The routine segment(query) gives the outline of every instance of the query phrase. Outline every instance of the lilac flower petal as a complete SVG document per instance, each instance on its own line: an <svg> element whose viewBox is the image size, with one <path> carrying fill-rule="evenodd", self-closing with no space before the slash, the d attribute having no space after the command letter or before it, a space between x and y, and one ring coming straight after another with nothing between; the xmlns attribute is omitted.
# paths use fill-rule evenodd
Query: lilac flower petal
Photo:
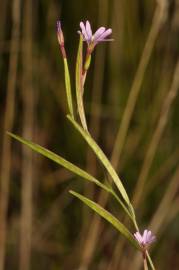
<svg viewBox="0 0 179 270"><path fill-rule="evenodd" d="M148 231L146 230L145 229L142 237L143 239L143 244L146 244L147 243L147 239Z"/></svg>
<svg viewBox="0 0 179 270"><path fill-rule="evenodd" d="M88 39L91 40L92 38L92 33L91 26L89 22L90 21L86 21L86 32L88 36Z"/></svg>
<svg viewBox="0 0 179 270"><path fill-rule="evenodd" d="M143 239L140 233L138 232L137 231L134 235L137 241L141 244L143 240Z"/></svg>
<svg viewBox="0 0 179 270"><path fill-rule="evenodd" d="M80 22L80 27L83 33L84 32L87 30L85 30L85 26L83 22Z"/></svg>
<svg viewBox="0 0 179 270"><path fill-rule="evenodd" d="M156 236L152 236L151 241L151 243L156 241Z"/></svg>
<svg viewBox="0 0 179 270"><path fill-rule="evenodd" d="M151 238L152 233L150 232L152 231L148 231L146 239L146 242L149 242Z"/></svg>
<svg viewBox="0 0 179 270"><path fill-rule="evenodd" d="M93 36L93 39L96 40L104 33L105 29L105 27L100 27L95 33Z"/></svg>
<svg viewBox="0 0 179 270"><path fill-rule="evenodd" d="M151 236L149 240L148 241L149 244L154 243L152 242L156 241L156 237L155 236Z"/></svg>
<svg viewBox="0 0 179 270"><path fill-rule="evenodd" d="M82 33L83 36L85 40L88 40L88 36L86 32L85 26L83 22L80 22L80 26Z"/></svg>
<svg viewBox="0 0 179 270"><path fill-rule="evenodd" d="M112 29L108 28L110 29L106 30L99 38L101 42L102 41L108 36L112 33Z"/></svg>

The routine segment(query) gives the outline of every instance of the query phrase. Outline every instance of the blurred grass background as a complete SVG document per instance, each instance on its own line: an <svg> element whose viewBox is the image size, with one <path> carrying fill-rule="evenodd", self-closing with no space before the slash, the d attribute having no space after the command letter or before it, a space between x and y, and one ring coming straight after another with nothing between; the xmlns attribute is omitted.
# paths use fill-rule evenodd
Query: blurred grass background
<svg viewBox="0 0 179 270"><path fill-rule="evenodd" d="M78 37L79 21L89 19L94 30L100 26L112 27L114 42L98 45L93 56L92 63L85 87L85 106L90 132L113 163L134 203L141 230L149 227L157 236L157 241L150 251L157 269L179 269L179 191L179 124L178 111L179 101L178 97L179 81L179 0L173 0L138 0L134 1L124 0L98 0L94 1L46 0L5 0L0 3L0 71L1 130L0 137L1 152L0 191L0 270L16 269L25 270L33 269L98 270L141 269L141 257L113 228L97 217L86 207L69 195L68 190L74 189L97 201L111 211L130 228L130 224L115 203L91 184L87 183L42 157L33 153L18 143L10 140L5 131L11 131L36 142L63 156L103 180L103 171L92 153L66 120L67 111L62 61L56 36L56 19L61 19L65 37L65 42L72 79L73 93L74 95L74 74Z"/></svg>

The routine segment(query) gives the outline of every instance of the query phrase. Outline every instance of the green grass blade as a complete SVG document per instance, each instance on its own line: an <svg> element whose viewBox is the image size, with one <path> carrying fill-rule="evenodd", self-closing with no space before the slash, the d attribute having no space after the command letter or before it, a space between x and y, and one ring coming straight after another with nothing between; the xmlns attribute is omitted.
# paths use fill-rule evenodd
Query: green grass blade
<svg viewBox="0 0 179 270"><path fill-rule="evenodd" d="M80 119L82 125L85 130L87 130L87 126L85 114L83 102L83 73L82 75L83 69L83 42L82 35L80 35L79 45L78 50L76 64L76 92L77 106Z"/></svg>
<svg viewBox="0 0 179 270"><path fill-rule="evenodd" d="M112 166L110 162L104 153L101 149L93 139L88 132L84 131L77 122L73 120L70 116L67 116L70 121L73 125L79 132L86 141L91 148L102 163L112 178L117 187L126 203L128 204L129 208L131 208L131 205L128 196L124 187L121 181L116 172Z"/></svg>
<svg viewBox="0 0 179 270"><path fill-rule="evenodd" d="M71 115L74 120L73 104L72 99L71 83L70 80L70 76L69 72L68 63L66 58L63 58L64 64L65 81L66 92L67 100L68 108Z"/></svg>
<svg viewBox="0 0 179 270"><path fill-rule="evenodd" d="M124 236L130 241L133 246L140 250L141 249L137 242L136 241L133 236L123 224L115 217L113 215L98 204L82 195L76 192L72 191L69 192L76 197L93 210L99 215L109 222L110 223Z"/></svg>

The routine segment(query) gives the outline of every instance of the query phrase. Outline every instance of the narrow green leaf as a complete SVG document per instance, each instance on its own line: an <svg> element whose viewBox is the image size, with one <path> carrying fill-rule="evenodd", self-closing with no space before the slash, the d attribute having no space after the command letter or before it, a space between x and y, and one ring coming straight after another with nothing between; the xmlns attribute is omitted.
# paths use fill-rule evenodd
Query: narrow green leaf
<svg viewBox="0 0 179 270"><path fill-rule="evenodd" d="M68 108L71 115L74 120L73 104L72 99L71 83L70 80L70 76L69 72L68 63L66 58L63 58L64 62L64 66L65 80L66 93L67 99Z"/></svg>
<svg viewBox="0 0 179 270"><path fill-rule="evenodd" d="M92 182L107 192L109 192L120 204L131 220L133 220L131 214L117 195L113 190L112 188L107 186L96 179L96 178L89 174L88 173L77 166L58 155L47 149L41 146L23 138L17 135L7 132L8 136L9 135L20 142L24 144L36 152L39 153L53 161L67 169L77 175L87 180L88 181Z"/></svg>
<svg viewBox="0 0 179 270"><path fill-rule="evenodd" d="M102 163L112 178L117 187L126 203L128 204L129 208L131 208L131 205L128 196L124 187L121 181L116 172L112 166L110 162L104 153L94 140L90 135L89 133L82 129L78 123L69 116L67 116L67 117L73 125L79 132L86 141L91 148Z"/></svg>
<svg viewBox="0 0 179 270"><path fill-rule="evenodd" d="M78 111L81 122L82 125L85 130L87 130L87 126L85 114L83 100L83 73L82 75L83 69L83 39L81 34L80 36L79 45L78 50L76 64L76 95Z"/></svg>
<svg viewBox="0 0 179 270"><path fill-rule="evenodd" d="M113 215L98 204L82 195L76 192L72 191L69 192L76 197L88 206L98 214L110 223L124 236L130 241L133 246L140 250L141 249L139 245L136 241L133 236L123 224L115 217Z"/></svg>
<svg viewBox="0 0 179 270"><path fill-rule="evenodd" d="M9 132L6 133L15 139L24 144L36 152L41 154L46 157L58 164L64 167L70 171L76 174L89 181L94 183L108 192L112 193L111 192L111 189L105 185L103 184L94 177L89 174L77 166L68 161L60 156L45 148L28 140L24 139L21 137L17 135L16 135Z"/></svg>

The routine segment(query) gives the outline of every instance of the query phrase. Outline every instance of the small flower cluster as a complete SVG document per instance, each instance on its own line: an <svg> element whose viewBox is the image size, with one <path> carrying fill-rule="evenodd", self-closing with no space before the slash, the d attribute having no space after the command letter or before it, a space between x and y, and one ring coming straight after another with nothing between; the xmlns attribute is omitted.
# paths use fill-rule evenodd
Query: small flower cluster
<svg viewBox="0 0 179 270"><path fill-rule="evenodd" d="M82 35L83 39L83 41L86 41L88 46L88 54L92 52L95 47L98 43L107 41L111 41L114 39L107 39L108 36L112 33L112 29L111 28L107 29L105 27L101 27L97 29L97 30L93 35L92 31L91 26L88 20L87 19L86 23L80 22L80 24L81 32L79 29L78 33ZM57 34L58 42L59 42L63 57L66 58L66 53L64 47L64 39L63 32L61 26L61 22L59 21L57 21Z"/></svg>
<svg viewBox="0 0 179 270"><path fill-rule="evenodd" d="M97 29L97 30L93 35L92 32L91 26L88 20L85 25L83 22L80 22L80 25L81 31L78 31L79 34L82 34L83 38L83 41L86 41L89 47L90 45L93 50L94 48L98 43L107 41L111 41L114 39L105 39L112 33L112 29L111 28L107 29L105 27L101 27Z"/></svg>
<svg viewBox="0 0 179 270"><path fill-rule="evenodd" d="M139 234L141 233L139 232L134 233L134 236L135 238L138 242L142 248L142 249L147 250L147 249L149 246L149 245L153 243L156 239L155 235L153 235L151 231L147 230L144 230L143 235Z"/></svg>
<svg viewBox="0 0 179 270"><path fill-rule="evenodd" d="M107 41L111 41L114 39L107 39L108 36L112 34L112 30L111 28L107 29L105 27L101 27L97 29L97 30L93 35L92 31L91 26L88 20L84 24L81 20L80 25L81 31L78 31L79 34L82 35L83 41L86 41L87 43L87 50L86 57L84 62L83 75L83 86L85 81L88 68L89 68L91 60L91 55L95 47L98 43Z"/></svg>

